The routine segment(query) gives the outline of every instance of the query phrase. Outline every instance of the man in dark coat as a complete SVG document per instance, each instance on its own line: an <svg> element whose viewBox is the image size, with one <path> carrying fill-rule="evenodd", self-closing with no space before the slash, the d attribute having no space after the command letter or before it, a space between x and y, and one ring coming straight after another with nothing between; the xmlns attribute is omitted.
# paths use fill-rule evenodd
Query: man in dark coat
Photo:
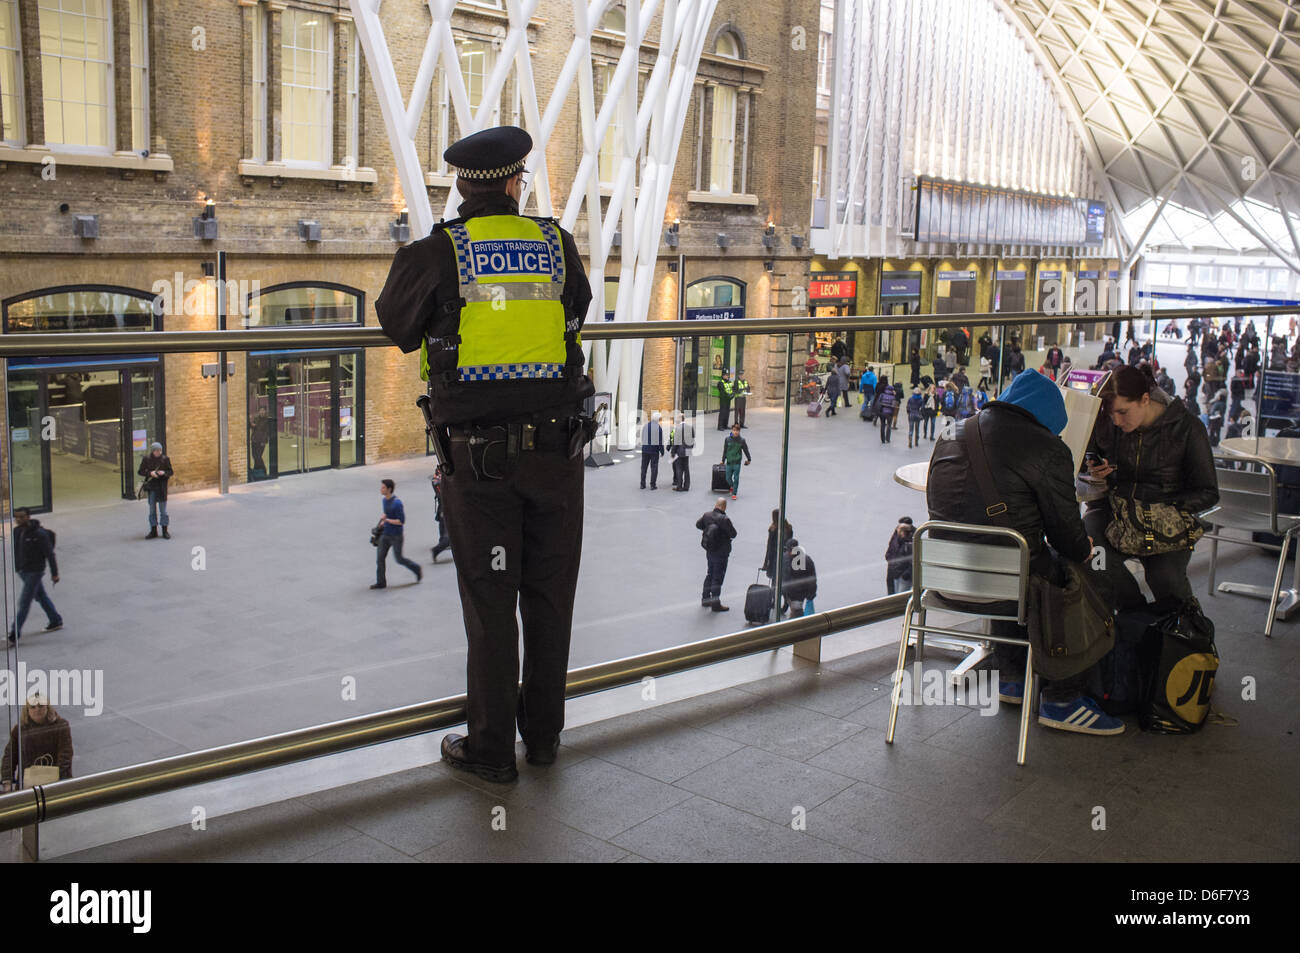
<svg viewBox="0 0 1300 953"><path fill-rule="evenodd" d="M148 493L150 530L145 539L158 538L158 528L161 521L162 538L170 539L169 528L169 519L166 506L168 480L173 476L173 469L168 456L164 454L162 444L153 441L150 453L143 458L138 471L138 475L145 478L144 488Z"/></svg>
<svg viewBox="0 0 1300 953"><path fill-rule="evenodd" d="M951 437L942 436L936 444L928 474L927 499L931 520L998 526L986 509L993 504L985 499L967 452L965 430L971 426L979 429L992 478L1010 524L1028 542L1031 573L1059 582L1060 573L1054 553L1077 564L1084 564L1092 552L1092 542L1084 529L1075 495L1074 468L1071 452L1058 436L1068 421L1059 387L1032 368L1019 375L999 398L976 415L958 423ZM1091 734L1120 734L1124 729L1122 720L1105 714L1094 700L1082 694L1089 674L1085 671L1065 680L1043 683L1039 722L1049 727ZM999 643L996 650L1000 676L999 697L1004 703L1024 703L1024 684L1016 674L1025 671L1024 648ZM1025 637L1024 631L1013 622L992 622L995 634Z"/></svg>
<svg viewBox="0 0 1300 953"><path fill-rule="evenodd" d="M715 612L728 612L730 608L721 604L720 594L733 541L738 532L726 514L727 499L720 496L716 501L714 509L697 519L696 528L702 531L701 544L706 553L707 570L702 591L701 606L710 608Z"/></svg>
<svg viewBox="0 0 1300 953"><path fill-rule="evenodd" d="M62 628L63 620L45 590L42 579L48 561L52 583L57 585L59 578L53 535L36 520L30 518L30 511L23 506L14 510L13 549L14 567L21 581L15 618L15 627L9 632L9 642L17 642L34 598L47 614L48 622L45 631L54 631Z"/></svg>

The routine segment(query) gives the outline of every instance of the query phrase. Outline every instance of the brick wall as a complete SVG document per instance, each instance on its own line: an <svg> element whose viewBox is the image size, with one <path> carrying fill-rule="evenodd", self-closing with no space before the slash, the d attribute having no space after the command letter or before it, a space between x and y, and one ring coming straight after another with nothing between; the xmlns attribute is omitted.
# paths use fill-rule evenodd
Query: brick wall
<svg viewBox="0 0 1300 953"><path fill-rule="evenodd" d="M159 280L199 278L218 248L228 251L228 279L262 284L326 280L364 292L368 325L395 248L387 226L405 204L372 83L363 70L360 164L375 169L376 183L240 176L239 164L252 145L249 28L256 5L249 0L150 0L151 151L175 164L170 173L85 167L57 161L52 179L35 163L0 160L0 300L55 286L106 283L148 290ZM666 263L677 254L663 245L648 318L674 320L680 281L722 273L747 283L747 315L790 314L790 288L806 280L807 252L791 248L790 234L808 235L818 13L817 0L722 0L699 73L701 81L748 87L752 91L746 192L757 197L754 206L688 201L698 157L707 166L708 116L701 146L695 100L686 118L666 218L681 218L680 252L687 257L684 274L669 274ZM178 490L217 484L217 382L199 377L199 366L216 355L165 356L166 445L176 464ZM424 453L424 433L413 401L422 392L417 357L386 347L365 354L365 462ZM543 108L573 41L571 6L559 0L545 0L529 32L534 76ZM381 15L402 89L412 86L430 20L421 0L385 0ZM549 179L558 213L576 167L579 132L576 91L570 94L548 151ZM234 483L247 479L247 355L230 353L237 369L229 389L229 476ZM675 405L676 342L647 342L643 363L645 406L668 409ZM768 395L769 340L760 336L746 341L747 366L759 405ZM490 40L505 14L464 5L457 11L458 33ZM168 316L165 330L214 329L216 308L205 291L194 314ZM289 6L317 11L333 23L336 52L351 15L346 1L293 2ZM190 221L214 198L220 238L207 243L194 239ZM715 35L726 28L739 34L746 59L737 62L712 55ZM436 89L418 135L426 165L435 148ZM88 242L72 236L74 214L98 214L101 238ZM323 241L307 245L296 236L299 218L319 221ZM622 42L612 36L594 42L595 53L616 57ZM768 220L777 226L778 246L770 253L760 243ZM790 35L797 25L807 30L803 50L794 50ZM643 85L656 50L640 51ZM342 116L346 90L336 89L333 108ZM447 192L431 189L435 212L441 210ZM268 86L276 85L275 58L268 56ZM720 231L731 239L725 253L714 242ZM509 84L501 122L511 122ZM775 261L775 276L762 268L767 259ZM34 61L31 39L23 61ZM20 0L34 16L35 0Z"/></svg>

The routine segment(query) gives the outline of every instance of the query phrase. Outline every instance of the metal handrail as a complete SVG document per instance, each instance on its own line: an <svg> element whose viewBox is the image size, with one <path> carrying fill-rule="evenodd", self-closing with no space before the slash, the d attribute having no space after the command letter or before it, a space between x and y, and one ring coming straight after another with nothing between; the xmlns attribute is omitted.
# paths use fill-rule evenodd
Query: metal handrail
<svg viewBox="0 0 1300 953"><path fill-rule="evenodd" d="M0 830L8 830L185 787L311 759L452 727L466 722L465 695L459 695L121 768L0 795ZM573 698L754 654L901 616L909 596L905 592L808 616L770 624L662 650L588 666L568 672L565 698Z"/></svg>
<svg viewBox="0 0 1300 953"><path fill-rule="evenodd" d="M870 315L812 318L747 318L742 320L614 322L588 323L581 332L585 340L677 338L743 334L793 334L817 331L902 330L981 325L1092 323L1133 319L1234 318L1300 313L1300 305L1243 308L1173 309L1156 311L1079 313L1009 312L914 315L910 316ZM211 331L12 333L0 335L0 358L81 354L123 354L263 350L321 347L386 347L394 344L379 326L358 327L270 328Z"/></svg>
<svg viewBox="0 0 1300 953"><path fill-rule="evenodd" d="M451 727L465 722L465 696L461 695L112 770L0 796L0 830L6 830L172 790ZM690 322L688 335L678 321L604 323L591 326L583 331L588 340L635 338L674 338L737 334L793 334L812 331L899 330L970 325L1049 324L1141 318L1239 317L1300 313L1300 306L1236 309L1174 309L1155 312L1106 312L1098 314L1016 312L899 316L868 315L833 318L779 318ZM576 697L777 648L902 615L908 598L904 593L702 641L570 671L565 697ZM0 334L0 361L13 357L94 354L172 353L325 347L381 347L393 344L380 327L279 329L275 328L216 331Z"/></svg>

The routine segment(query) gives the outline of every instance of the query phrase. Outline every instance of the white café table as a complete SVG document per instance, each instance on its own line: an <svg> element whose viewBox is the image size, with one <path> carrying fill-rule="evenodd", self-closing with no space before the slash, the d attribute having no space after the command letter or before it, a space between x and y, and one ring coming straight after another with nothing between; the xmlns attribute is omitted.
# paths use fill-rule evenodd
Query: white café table
<svg viewBox="0 0 1300 953"><path fill-rule="evenodd" d="M965 653L965 657L953 670L950 676L952 683L960 685L967 673L993 654L991 643L980 640L967 641L962 639L939 636L932 636L926 639L926 644L952 651ZM930 462L926 460L900 466L894 473L895 482L912 489L925 493ZM979 633L971 633L977 637Z"/></svg>
<svg viewBox="0 0 1300 953"><path fill-rule="evenodd" d="M1273 437L1239 437L1220 440L1219 449L1226 454L1246 460L1260 461L1275 466L1300 466L1300 438ZM1291 589L1280 590L1275 619L1286 620L1300 607L1300 560L1298 558ZM1222 582L1217 587L1219 591L1269 600L1273 596L1271 587L1244 583Z"/></svg>

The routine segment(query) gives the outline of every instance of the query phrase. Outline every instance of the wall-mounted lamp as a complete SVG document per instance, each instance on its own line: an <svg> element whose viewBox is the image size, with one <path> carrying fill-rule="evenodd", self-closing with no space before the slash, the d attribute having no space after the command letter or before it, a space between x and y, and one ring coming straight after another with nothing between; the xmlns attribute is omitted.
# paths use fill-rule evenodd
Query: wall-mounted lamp
<svg viewBox="0 0 1300 953"><path fill-rule="evenodd" d="M317 221L311 220L298 220L298 235L300 239L305 242L321 242L321 226Z"/></svg>
<svg viewBox="0 0 1300 953"><path fill-rule="evenodd" d="M220 364L216 362L201 364L201 378L213 378L218 376L220 372ZM235 361L227 361L227 379L235 375Z"/></svg>
<svg viewBox="0 0 1300 953"><path fill-rule="evenodd" d="M793 234L791 237L791 244L796 249L801 249L804 243L804 239L802 235L798 234Z"/></svg>
<svg viewBox="0 0 1300 953"><path fill-rule="evenodd" d="M95 239L99 237L99 215L76 214L74 218L74 236L84 239Z"/></svg>
<svg viewBox="0 0 1300 953"><path fill-rule="evenodd" d="M204 261L202 264L202 273L205 278L210 278L215 277L216 267L215 262L209 261Z"/></svg>
<svg viewBox="0 0 1300 953"><path fill-rule="evenodd" d="M403 208L396 220L390 224L390 237L394 242L403 243L409 242L411 235L407 208Z"/></svg>
<svg viewBox="0 0 1300 953"><path fill-rule="evenodd" d="M677 273L679 269L677 260L669 260L667 263L667 268L670 273Z"/></svg>
<svg viewBox="0 0 1300 953"><path fill-rule="evenodd" d="M218 225L215 215L215 201L208 197L202 214L192 220L194 237L203 240L215 240L218 236Z"/></svg>
<svg viewBox="0 0 1300 953"><path fill-rule="evenodd" d="M716 238L716 242L719 247L725 250L728 246L729 242L728 236L724 233L717 233Z"/></svg>
<svg viewBox="0 0 1300 953"><path fill-rule="evenodd" d="M770 250L775 247L776 239L776 230L773 222L769 220L766 228L762 237L762 243L764 247Z"/></svg>
<svg viewBox="0 0 1300 953"><path fill-rule="evenodd" d="M764 263L764 270L769 273L772 273L774 270L774 261L770 260L766 260Z"/></svg>

